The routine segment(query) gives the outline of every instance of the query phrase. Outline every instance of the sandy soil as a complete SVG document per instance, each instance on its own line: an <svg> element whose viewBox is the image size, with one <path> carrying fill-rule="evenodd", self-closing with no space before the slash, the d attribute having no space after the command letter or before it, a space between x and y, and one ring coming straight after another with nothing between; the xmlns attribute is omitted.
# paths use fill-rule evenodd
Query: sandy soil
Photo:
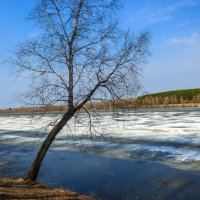
<svg viewBox="0 0 200 200"><path fill-rule="evenodd" d="M81 196L74 192L72 192L68 190L52 188L40 184L35 182L29 182L25 181L22 179L18 179L2 178L4 179L0 179L0 199L2 200L15 199L38 200L91 200L91 198L85 196Z"/></svg>

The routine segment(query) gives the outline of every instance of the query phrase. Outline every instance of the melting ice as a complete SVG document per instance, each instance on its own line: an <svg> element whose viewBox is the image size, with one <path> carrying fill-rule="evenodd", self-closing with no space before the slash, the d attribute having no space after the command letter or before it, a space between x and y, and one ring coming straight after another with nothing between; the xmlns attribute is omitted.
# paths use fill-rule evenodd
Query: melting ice
<svg viewBox="0 0 200 200"><path fill-rule="evenodd" d="M143 159L176 162L187 162L200 161L200 108L181 108L177 109L147 109L129 110L107 111L91 111L91 119L90 119L88 113L81 112L79 116L71 120L58 136L53 146L56 149L60 151L65 150L85 150L89 152L101 154L104 156L109 156L126 159ZM46 133L50 130L51 126L45 126L52 123L61 116L61 113L51 113L43 115L41 114L18 114L0 116L0 144L25 144L34 145L39 144L44 138ZM90 120L92 121L92 128L90 125Z"/></svg>

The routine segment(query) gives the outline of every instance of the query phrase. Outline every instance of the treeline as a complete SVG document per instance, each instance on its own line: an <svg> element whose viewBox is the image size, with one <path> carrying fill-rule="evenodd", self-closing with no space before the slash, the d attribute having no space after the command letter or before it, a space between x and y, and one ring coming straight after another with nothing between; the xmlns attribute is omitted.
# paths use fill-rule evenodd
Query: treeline
<svg viewBox="0 0 200 200"><path fill-rule="evenodd" d="M158 93L151 94L138 97L137 102L140 105L155 105L178 104L183 104L196 103L200 103L200 90L198 87L197 89L179 90L170 91Z"/></svg>
<svg viewBox="0 0 200 200"><path fill-rule="evenodd" d="M101 110L120 109L141 108L146 108L155 107L159 108L168 107L191 107L200 106L200 89L190 89L188 90L180 90L170 91L158 93L150 94L135 98L116 100L110 100L98 102L91 102L86 104L84 108L88 110ZM44 112L65 111L67 108L67 106L58 105L56 106L48 105L50 106L32 107L11 108L3 110L0 110L0 114L9 113L23 113Z"/></svg>

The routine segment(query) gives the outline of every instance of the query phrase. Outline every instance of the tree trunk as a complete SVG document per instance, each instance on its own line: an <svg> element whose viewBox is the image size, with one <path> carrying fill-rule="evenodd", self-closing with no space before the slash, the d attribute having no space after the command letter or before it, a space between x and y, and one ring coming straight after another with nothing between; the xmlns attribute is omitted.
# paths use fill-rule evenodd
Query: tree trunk
<svg viewBox="0 0 200 200"><path fill-rule="evenodd" d="M66 112L62 118L53 128L43 143L29 171L25 180L35 181L37 178L42 162L50 146L54 140L57 135L71 118L72 118L76 111L77 110L71 109L67 112Z"/></svg>

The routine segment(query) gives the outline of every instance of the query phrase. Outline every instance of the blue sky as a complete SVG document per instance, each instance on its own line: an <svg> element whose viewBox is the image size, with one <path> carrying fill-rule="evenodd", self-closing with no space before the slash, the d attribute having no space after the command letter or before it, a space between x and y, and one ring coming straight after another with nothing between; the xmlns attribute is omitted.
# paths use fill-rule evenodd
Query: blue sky
<svg viewBox="0 0 200 200"><path fill-rule="evenodd" d="M179 89L192 88L200 88L200 82L199 78L200 70L200 0L123 0L124 8L119 16L121 21L121 24L124 29L129 29L131 32L136 34L142 31L148 31L152 34L151 47L151 55L148 60L148 63L144 66L143 75L141 79L145 91L150 92L156 92ZM38 30L31 22L26 19L27 15L38 0L1 0L0 9L0 25L1 29L0 34L0 57L6 58L13 55L17 44L37 34ZM7 64L0 64L0 108L12 107L20 105L16 101L15 96L23 91L26 87L27 80L22 77L17 79L12 74L12 68Z"/></svg>

